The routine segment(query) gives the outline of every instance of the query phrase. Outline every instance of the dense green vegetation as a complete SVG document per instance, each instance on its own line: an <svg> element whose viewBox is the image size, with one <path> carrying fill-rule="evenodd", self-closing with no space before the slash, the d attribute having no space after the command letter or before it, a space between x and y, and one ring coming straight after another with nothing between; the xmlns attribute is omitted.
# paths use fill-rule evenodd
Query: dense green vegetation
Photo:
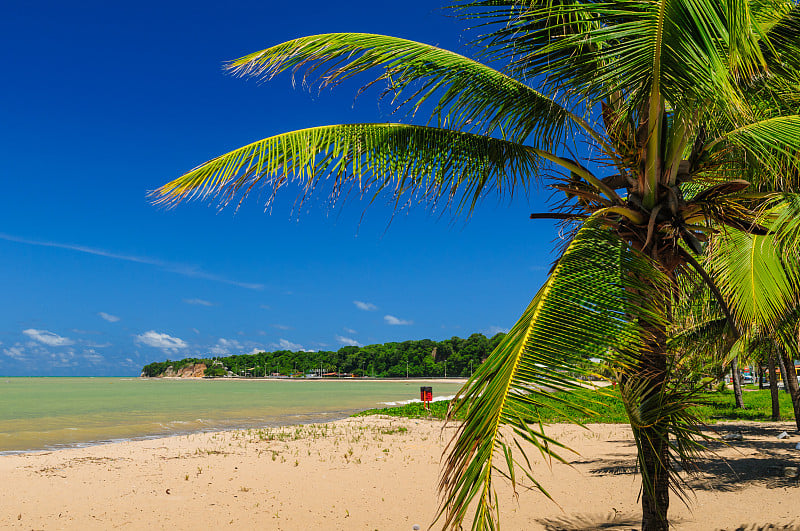
<svg viewBox="0 0 800 531"><path fill-rule="evenodd" d="M282 375L303 374L318 371L325 373L347 373L356 376L395 377L425 377L468 376L482 363L505 336L502 332L489 338L477 332L465 339L457 337L437 342L429 339L369 345L363 347L351 346L342 347L338 351L292 352L287 350L221 357L187 358L177 361L154 362L143 367L142 374L149 377L161 377L170 366L176 371L188 365L201 362L207 365L206 376L223 376L230 372L236 375L247 374L256 376L277 373Z"/></svg>
<svg viewBox="0 0 800 531"><path fill-rule="evenodd" d="M618 390L604 390L600 391L582 390L567 394L562 392L553 394L555 399L546 398L541 401L548 407L535 408L534 417L546 423L572 422L576 421L584 423L629 423ZM701 422L710 424L722 420L770 421L771 403L769 390L750 390L744 393L745 408L735 408L734 397L732 391L703 393L698 398L699 405L692 409ZM364 416L376 414L410 418L444 419L450 402L446 401L432 402L427 410L421 403L413 403L396 407L367 410L353 416ZM783 420L791 420L792 403L789 393L780 392L779 397ZM558 398L568 398L573 408L565 411L563 405L555 400ZM592 410L593 414L587 414L580 409ZM463 410L457 418L464 416ZM564 411L559 415L558 410Z"/></svg>

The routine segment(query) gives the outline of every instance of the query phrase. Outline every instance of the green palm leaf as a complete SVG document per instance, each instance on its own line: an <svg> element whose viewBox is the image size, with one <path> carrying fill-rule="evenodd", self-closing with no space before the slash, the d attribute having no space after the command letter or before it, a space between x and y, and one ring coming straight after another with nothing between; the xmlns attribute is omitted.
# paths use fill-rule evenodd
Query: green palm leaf
<svg viewBox="0 0 800 531"><path fill-rule="evenodd" d="M765 2L764 9L756 13L764 18L763 24L769 28L765 36L765 42L762 48L771 70L785 74L795 74L800 67L800 45L796 36L800 33L800 4L787 2Z"/></svg>
<svg viewBox="0 0 800 531"><path fill-rule="evenodd" d="M507 475L513 479L513 464L525 465L528 459L521 447L515 446L523 458L514 457L511 440L515 436L531 443L546 456L560 460L557 450L563 447L546 436L541 425L534 427L538 421L534 408L541 405L540 397L551 396L551 390L573 390L577 385L571 375L579 364L593 357L605 359L621 370L630 363L639 344L641 331L636 324L637 318L646 318L650 323L658 320L658 306L637 296L646 282L659 283L665 280L648 259L632 251L611 231L592 218L584 224L559 260L550 276L511 331L460 392L453 414L460 409L468 408L466 419L449 445L450 454L440 482L443 501L440 517L445 516L444 527L457 527L464 520L470 501L478 497L473 529L495 528L497 503L492 484L492 471L501 469L496 459L509 466ZM528 478L545 493L547 493L529 473Z"/></svg>
<svg viewBox="0 0 800 531"><path fill-rule="evenodd" d="M756 158L761 164L757 166L762 173L773 171L786 170L787 159L795 165L797 160L797 148L800 144L800 115L779 116L762 120L728 131L708 144L707 150L711 150L723 141L728 145L738 146Z"/></svg>
<svg viewBox="0 0 800 531"><path fill-rule="evenodd" d="M777 194L771 204L771 208L766 209L764 218L770 220L775 233L775 239L780 245L784 253L787 258L796 257L800 248L800 194Z"/></svg>
<svg viewBox="0 0 800 531"><path fill-rule="evenodd" d="M492 57L512 61L512 72L527 79L546 74L550 87L569 90L572 94L595 101L618 94L627 94L626 105L632 111L655 95L664 97L677 110L683 101L695 108L698 100L718 102L721 110L740 110L741 93L733 82L734 77L744 72L755 72L763 61L758 44L754 39L739 39L731 42L739 33L729 32L731 20L743 24L749 22L748 5L739 1L717 2L697 0L683 2L624 0L611 3L574 0L561 2L538 0L522 3L479 0L455 4L469 13L468 18L477 19L490 27L496 23L498 27L479 38L479 42L488 48ZM735 61L726 52L736 50Z"/></svg>
<svg viewBox="0 0 800 531"><path fill-rule="evenodd" d="M269 193L268 204L278 189L294 180L301 188L303 198L324 184L333 201L352 190L363 196L371 193L372 199L383 190L389 189L397 202L405 197L435 206L439 202L471 210L481 195L492 189L511 195L516 191L527 189L539 171L540 152L529 147L494 138L436 128L396 124L350 124L318 127L291 132L263 139L211 160L155 190L156 202L170 204L193 198L217 198L223 206L236 197L245 198L255 187L265 187Z"/></svg>
<svg viewBox="0 0 800 531"><path fill-rule="evenodd" d="M385 72L367 86L379 81L387 81L387 93L392 93L396 102L412 104L414 112L431 97L435 103L432 113L437 118L439 126L488 134L496 130L505 138L517 141L529 140L535 147L552 148L552 142L576 124L591 133L588 124L554 101L515 79L487 66L463 56L431 45L389 36L360 33L334 33L299 38L253 53L229 63L228 68L236 74L270 79L282 71L304 69L303 82L313 77L322 86L338 84L344 80L375 68L382 68Z"/></svg>
<svg viewBox="0 0 800 531"><path fill-rule="evenodd" d="M782 260L782 255L772 235L756 236L735 230L729 229L714 241L710 249L710 263L721 292L729 304L737 322L750 324L768 329L772 327L788 309L792 307L797 296L797 285L787 264Z"/></svg>

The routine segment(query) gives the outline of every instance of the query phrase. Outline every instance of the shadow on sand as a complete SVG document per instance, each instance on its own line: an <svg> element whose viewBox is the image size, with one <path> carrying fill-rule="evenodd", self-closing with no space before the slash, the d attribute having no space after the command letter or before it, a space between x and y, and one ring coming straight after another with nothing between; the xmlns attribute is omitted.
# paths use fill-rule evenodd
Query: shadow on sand
<svg viewBox="0 0 800 531"><path fill-rule="evenodd" d="M540 519L536 521L542 525L546 531L584 531L595 530L626 531L639 529L641 521L641 516L616 512L602 514L589 514Z"/></svg>
<svg viewBox="0 0 800 531"><path fill-rule="evenodd" d="M591 514L541 519L536 521L544 527L545 531L591 531L596 530L619 531L639 531L641 520L641 516L614 512L605 514ZM714 529L717 531L800 531L800 524L793 522L781 524L746 524ZM681 521L674 519L670 519L670 524L680 526Z"/></svg>
<svg viewBox="0 0 800 531"><path fill-rule="evenodd" d="M730 433L741 433L742 441L710 441L706 444L710 451L706 456L697 463L697 473L682 475L693 490L713 490L723 492L736 491L752 485L761 485L769 489L778 488L800 488L800 478L784 476L785 467L800 467L800 456L794 448L795 442L777 439L777 435L784 430L779 426L766 426L747 422L740 424L727 424L712 427L718 437ZM634 475L638 473L636 459L629 455L613 454L602 459L586 459L572 462L572 464L591 465L589 473L593 475ZM727 458L718 453L729 448L738 449L740 453L728 451Z"/></svg>

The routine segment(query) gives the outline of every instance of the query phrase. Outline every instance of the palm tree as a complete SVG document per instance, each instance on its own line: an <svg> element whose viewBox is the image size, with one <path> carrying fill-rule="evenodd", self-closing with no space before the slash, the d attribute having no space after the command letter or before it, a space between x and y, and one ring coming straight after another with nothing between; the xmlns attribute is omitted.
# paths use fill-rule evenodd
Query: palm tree
<svg viewBox="0 0 800 531"><path fill-rule="evenodd" d="M699 258L710 235L727 226L758 234L765 229L754 221L765 198L758 187L779 188L779 179L767 170L795 162L793 150L800 144L800 116L766 97L792 97L800 67L800 8L791 0L756 2L728 0L615 0L603 3L580 0L457 0L452 10L482 32L474 40L480 61L423 43L374 34L340 33L297 38L230 62L231 72L268 79L285 70L304 70L304 80L330 86L373 69L397 105L411 112L431 110L426 125L382 123L321 126L271 136L210 160L156 190L157 203L172 204L191 198L237 202L254 189L267 188L268 198L292 182L303 199L320 189L333 200L351 192L366 198L392 197L397 208L415 201L452 208L455 213L469 213L484 195L525 192L542 179L564 194L561 205L531 217L561 219L570 238L549 277L511 331L462 391L456 407L468 412L453 441L441 481L444 526L459 526L477 496L474 528L494 528L498 519L491 473L507 463L513 481L515 465L527 460L510 438L526 439L547 455L558 457L558 443L549 439L530 413L542 395L576 386L570 375L589 357L598 357L617 370L638 451L642 480L643 530L668 528L669 485L677 486L669 462L671 453L686 461L702 448L686 401L694 391L671 377L675 367L666 345L679 278L691 272L712 283Z"/></svg>

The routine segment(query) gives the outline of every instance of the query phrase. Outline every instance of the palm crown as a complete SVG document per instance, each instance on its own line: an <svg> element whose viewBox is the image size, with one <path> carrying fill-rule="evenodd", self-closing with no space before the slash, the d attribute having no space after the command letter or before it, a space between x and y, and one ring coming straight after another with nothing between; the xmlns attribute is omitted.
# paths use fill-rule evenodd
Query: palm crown
<svg viewBox="0 0 800 531"><path fill-rule="evenodd" d="M377 123L323 126L271 136L208 161L155 191L157 201L169 204L192 198L216 199L225 204L263 186L273 194L292 181L305 197L321 186L334 197L351 191L370 198L387 191L398 201L418 200L470 211L486 193L512 194L543 178L565 195L556 212L534 215L565 220L574 235L550 275L512 331L464 389L456 407L469 411L453 442L442 480L444 525L459 525L471 500L479 498L474 527L496 526L492 473L498 461L508 465L511 479L518 459L508 437L526 439L547 455L558 456L558 444L548 438L529 413L546 389L571 389L576 383L564 375L588 357L600 357L616 367L638 448L643 482L643 528L666 529L671 452L689 460L701 447L685 401L692 391L671 380L672 360L666 341L679 278L691 271L707 282L711 279L698 256L722 229L766 234L762 206L779 190L797 182L796 146L800 145L800 117L796 114L800 60L800 8L791 0L618 0L602 3L579 0L465 0L450 7L481 33L474 40L480 61L426 44L383 35L341 33L301 37L230 62L232 73L269 79L288 69L326 86L374 69L397 105L411 110L432 109L426 125ZM571 154L565 145L575 138L585 144L582 158Z"/></svg>

